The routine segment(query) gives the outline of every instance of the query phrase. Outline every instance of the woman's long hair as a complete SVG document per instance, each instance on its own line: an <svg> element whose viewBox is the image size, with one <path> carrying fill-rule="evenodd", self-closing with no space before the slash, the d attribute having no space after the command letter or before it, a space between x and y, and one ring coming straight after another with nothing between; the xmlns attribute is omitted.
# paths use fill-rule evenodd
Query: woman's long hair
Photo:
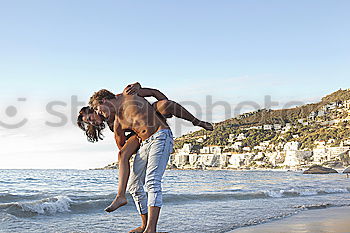
<svg viewBox="0 0 350 233"><path fill-rule="evenodd" d="M94 111L91 107L86 106L88 107L83 107L79 112L79 114L77 120L77 124L81 130L82 129L85 133L88 141L94 143L94 142L98 142L98 140L103 140L103 136L102 131L105 127L105 125L106 124L102 123L99 125L94 125L90 123L84 121L83 118L84 116L95 112Z"/></svg>

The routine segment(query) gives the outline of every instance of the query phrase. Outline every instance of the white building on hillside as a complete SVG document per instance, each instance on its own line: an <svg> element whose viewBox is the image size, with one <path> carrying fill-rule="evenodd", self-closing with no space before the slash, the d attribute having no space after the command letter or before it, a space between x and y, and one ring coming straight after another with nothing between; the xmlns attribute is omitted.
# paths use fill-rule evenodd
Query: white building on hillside
<svg viewBox="0 0 350 233"><path fill-rule="evenodd" d="M248 153L246 154L232 154L231 158L229 160L229 164L228 166L232 168L238 168L249 165L250 160L250 156L251 158L253 154Z"/></svg>
<svg viewBox="0 0 350 233"><path fill-rule="evenodd" d="M344 146L340 147L329 147L317 148L313 149L313 162L317 164L319 164L328 161L340 160L340 155L346 152L349 152L350 150L350 146Z"/></svg>
<svg viewBox="0 0 350 233"><path fill-rule="evenodd" d="M284 146L284 150L287 151L295 151L299 149L300 143L295 141L290 141L292 142L287 142Z"/></svg>
<svg viewBox="0 0 350 233"><path fill-rule="evenodd" d="M285 166L296 167L294 166L304 165L306 160L312 157L312 152L310 151L287 150L286 153L284 164Z"/></svg>
<svg viewBox="0 0 350 233"><path fill-rule="evenodd" d="M220 146L216 145L210 145L205 147L204 146L201 150L200 148L200 154L221 154L222 150Z"/></svg>
<svg viewBox="0 0 350 233"><path fill-rule="evenodd" d="M313 150L313 163L318 164L320 164L328 160L329 155L329 151L325 148L316 148L314 149Z"/></svg>
<svg viewBox="0 0 350 233"><path fill-rule="evenodd" d="M265 124L263 127L264 130L272 130L273 129L273 125L269 124Z"/></svg>
<svg viewBox="0 0 350 233"><path fill-rule="evenodd" d="M228 142L233 142L234 141L236 137L235 138L235 134L229 134L229 137Z"/></svg>
<svg viewBox="0 0 350 233"><path fill-rule="evenodd" d="M242 140L246 139L246 138L244 134L245 133L242 133L237 136L237 140Z"/></svg>
<svg viewBox="0 0 350 233"><path fill-rule="evenodd" d="M343 106L348 109L350 109L350 100L346 100L343 102Z"/></svg>
<svg viewBox="0 0 350 233"><path fill-rule="evenodd" d="M230 147L236 150L240 150L243 145L244 144L240 141L236 142Z"/></svg>
<svg viewBox="0 0 350 233"><path fill-rule="evenodd" d="M341 142L341 146L350 146L350 139L345 139Z"/></svg>

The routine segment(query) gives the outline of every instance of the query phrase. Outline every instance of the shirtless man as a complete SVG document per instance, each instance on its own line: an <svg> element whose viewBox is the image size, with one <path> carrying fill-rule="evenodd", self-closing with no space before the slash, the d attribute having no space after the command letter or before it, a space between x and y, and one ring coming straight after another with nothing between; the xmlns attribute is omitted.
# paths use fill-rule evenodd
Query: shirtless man
<svg viewBox="0 0 350 233"><path fill-rule="evenodd" d="M169 100L163 93L156 89L148 88L142 88L138 82L127 86L122 93L124 95L131 95L136 94L142 97L153 97L157 99L157 101L151 105L161 117L168 118L174 116L191 122L193 125L200 126L207 130L213 130L213 126L209 123L200 120L195 117L182 106L174 101ZM114 211L120 207L127 204L127 200L125 195L130 172L130 166L129 161L132 155L136 153L140 146L139 140L133 131L126 136L126 142L121 149L119 146L118 159L118 171L119 175L118 182L118 192L115 199L113 201L104 211L110 212ZM107 119L95 112L91 107L87 106L82 108L79 112L79 115L77 119L77 124L85 133L89 142L96 142L103 139L101 131L103 131L106 122L113 133L114 129L114 117L112 116Z"/></svg>
<svg viewBox="0 0 350 233"><path fill-rule="evenodd" d="M134 201L142 219L142 226L131 231L134 232L156 232L156 228L162 203L161 180L165 170L173 145L173 137L170 129L166 122L144 98L137 95L120 95L116 96L112 93L106 90L100 90L93 95L90 100L90 105L108 121L114 118L114 124L113 126L116 142L119 148L123 147L126 141L125 132L130 131L134 131L141 142L140 148L134 159L134 164L129 181L129 191L133 197ZM146 183L148 198L143 188Z"/></svg>

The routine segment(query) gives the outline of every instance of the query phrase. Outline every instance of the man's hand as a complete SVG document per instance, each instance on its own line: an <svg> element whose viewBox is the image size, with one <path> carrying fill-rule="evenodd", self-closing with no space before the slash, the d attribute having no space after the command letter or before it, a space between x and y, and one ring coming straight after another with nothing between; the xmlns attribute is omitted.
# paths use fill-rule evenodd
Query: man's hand
<svg viewBox="0 0 350 233"><path fill-rule="evenodd" d="M123 94L128 95L133 95L138 94L139 91L141 87L140 83L137 82L133 84L130 84L124 89Z"/></svg>

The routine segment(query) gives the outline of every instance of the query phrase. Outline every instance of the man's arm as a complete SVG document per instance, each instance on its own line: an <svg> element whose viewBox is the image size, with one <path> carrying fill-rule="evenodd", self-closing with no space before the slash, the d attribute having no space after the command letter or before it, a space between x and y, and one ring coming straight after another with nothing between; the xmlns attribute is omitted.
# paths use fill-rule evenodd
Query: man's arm
<svg viewBox="0 0 350 233"><path fill-rule="evenodd" d="M114 123L114 137L117 145L119 149L120 150L124 145L126 141L125 131L121 128L121 126L117 120L115 120Z"/></svg>

